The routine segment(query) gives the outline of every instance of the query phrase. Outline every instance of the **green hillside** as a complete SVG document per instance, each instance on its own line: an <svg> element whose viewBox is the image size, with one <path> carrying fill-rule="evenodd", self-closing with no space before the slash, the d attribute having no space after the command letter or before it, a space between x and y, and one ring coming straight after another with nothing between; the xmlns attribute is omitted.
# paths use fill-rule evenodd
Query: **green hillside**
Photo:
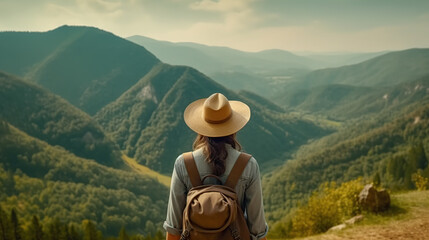
<svg viewBox="0 0 429 240"><path fill-rule="evenodd" d="M250 101L238 94L225 88L199 72L189 67L159 65L126 92L116 101L103 108L95 117L101 124L113 137L128 156L134 157L138 162L164 173L169 173L177 156L183 152L190 151L195 134L185 126L182 114L188 104L197 99L207 97L215 92L223 92L230 100L241 100L249 104L252 110L251 122L239 133L238 137L247 151L253 154L262 164L281 159L283 154L294 149L301 144L312 138L318 137L328 132L308 121L291 118L278 107L271 103L271 105Z"/></svg>
<svg viewBox="0 0 429 240"><path fill-rule="evenodd" d="M100 125L95 122L86 114L73 106L63 99L34 84L26 82L16 77L0 72L0 119L4 119L31 136L42 140L54 146L59 145L78 156L85 158L94 159L98 162L106 165L119 167L123 166L119 149L115 143L105 135Z"/></svg>
<svg viewBox="0 0 429 240"><path fill-rule="evenodd" d="M370 179L377 173L380 177L382 184L390 189L408 189L414 187L410 176L419 169L424 170L423 175L429 175L428 161L429 145L429 104L416 103L405 110L392 121L386 122L388 113L380 114L376 120L377 124L370 127L367 122L357 123L347 126L339 132L321 139L305 147L296 154L296 159L289 161L281 168L268 175L264 178L264 195L267 206L267 215L270 221L276 221L286 216L292 208L296 206L298 202L303 201L308 197L310 192L318 188L321 183L329 181L343 182L355 179L360 176Z"/></svg>
<svg viewBox="0 0 429 240"><path fill-rule="evenodd" d="M51 31L41 33L25 32L0 32L0 70L12 73L37 83L56 94L64 98L74 105L92 115L107 104L113 101L134 84L160 61L144 48L110 33L91 27L77 27L63 26Z"/></svg>
<svg viewBox="0 0 429 240"><path fill-rule="evenodd" d="M102 230L104 234L116 236L123 225L129 232L146 234L153 232L160 227L165 217L166 203L168 196L168 189L158 182L149 177L128 171L118 170L101 165L91 160L80 158L58 146L52 146L40 140L29 136L1 119L0 124L0 200L2 208L8 210L16 208L20 218L30 220L33 215L38 216L44 224L51 223L53 219L58 219L63 223L73 223L79 226L83 220L88 219L96 223L98 229Z"/></svg>
<svg viewBox="0 0 429 240"><path fill-rule="evenodd" d="M429 97L427 89L429 88L429 74L414 81L410 81L389 87L365 87L337 84L331 84L322 86L318 86L307 89L296 90L291 89L284 93L280 101L288 108L297 111L302 111L314 114L324 115L332 119L343 121L360 117L369 114L378 114L382 111L396 111L410 104L423 101Z"/></svg>
<svg viewBox="0 0 429 240"><path fill-rule="evenodd" d="M335 68L318 70L311 72L299 79L294 88L305 88L330 84L343 84L355 86L374 86L387 87L423 77L429 74L429 49L410 49L402 51L391 52L357 64Z"/></svg>

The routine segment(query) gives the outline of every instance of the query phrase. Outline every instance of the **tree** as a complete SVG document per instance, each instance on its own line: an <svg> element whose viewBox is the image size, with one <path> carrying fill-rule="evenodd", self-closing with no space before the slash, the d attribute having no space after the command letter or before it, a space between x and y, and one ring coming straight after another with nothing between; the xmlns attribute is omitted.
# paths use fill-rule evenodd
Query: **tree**
<svg viewBox="0 0 429 240"><path fill-rule="evenodd" d="M122 227L119 234L119 240L130 240L130 239L127 233L126 232L125 227Z"/></svg>
<svg viewBox="0 0 429 240"><path fill-rule="evenodd" d="M6 213L0 205L0 240L6 240L11 239L10 235L10 223L9 218L8 218Z"/></svg>
<svg viewBox="0 0 429 240"><path fill-rule="evenodd" d="M379 172L375 172L377 173L373 176L373 180L372 181L375 187L379 187L381 183L381 180Z"/></svg>
<svg viewBox="0 0 429 240"><path fill-rule="evenodd" d="M98 233L95 225L92 221L88 220L84 220L82 223L84 232L84 240L98 240L99 238L99 233Z"/></svg>
<svg viewBox="0 0 429 240"><path fill-rule="evenodd" d="M19 221L15 208L13 208L11 212L11 219L12 235L12 239L15 240L22 240L22 229L20 224Z"/></svg>
<svg viewBox="0 0 429 240"><path fill-rule="evenodd" d="M44 235L42 226L39 221L38 217L33 215L32 219L31 224L28 229L27 235L30 240L42 240L44 239Z"/></svg>
<svg viewBox="0 0 429 240"><path fill-rule="evenodd" d="M48 230L48 239L51 240L60 240L61 232L61 224L58 218L55 218L54 220L50 222Z"/></svg>
<svg viewBox="0 0 429 240"><path fill-rule="evenodd" d="M73 224L71 224L69 228L69 240L78 240L82 239L80 235Z"/></svg>

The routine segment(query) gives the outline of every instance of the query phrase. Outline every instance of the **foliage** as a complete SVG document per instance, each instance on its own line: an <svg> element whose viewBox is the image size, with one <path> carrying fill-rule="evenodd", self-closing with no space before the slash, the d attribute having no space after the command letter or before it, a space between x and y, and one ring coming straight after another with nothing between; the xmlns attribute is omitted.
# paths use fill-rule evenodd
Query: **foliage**
<svg viewBox="0 0 429 240"><path fill-rule="evenodd" d="M104 106L113 101L133 85L154 66L159 63L158 59L144 48L112 34L93 27L62 26L51 31L39 33L29 32L0 32L0 39L0 69L37 83L52 92L60 96L89 114L94 114Z"/></svg>
<svg viewBox="0 0 429 240"><path fill-rule="evenodd" d="M189 103L198 99L207 97L214 92L223 92L229 99L243 101L249 105L252 110L252 117L250 122L238 135L239 140L245 148L244 150L249 152L263 164L275 160L281 159L286 149L291 151L311 138L321 136L329 132L311 122L294 117L287 114L279 107L260 97L255 98L248 94L241 95L225 88L194 69L188 67L160 64L154 68L142 79L119 98L104 108L96 114L95 119L110 133L127 155L135 158L138 162L163 173L171 173L173 164L178 155L191 148L195 135L185 124L183 120L183 111Z"/></svg>
<svg viewBox="0 0 429 240"><path fill-rule="evenodd" d="M288 161L283 167L278 169L271 174L266 175L263 180L264 190L264 201L269 222L275 222L287 215L299 202L308 198L311 191L317 189L319 183L328 181L345 182L361 176L369 180L378 172L380 176L381 186L387 187L391 189L411 189L415 187L412 182L411 175L419 169L427 171L428 160L425 153L429 148L429 104L418 107L411 113L400 115L391 122L383 124L374 124L372 128L365 128L366 124L350 126L340 132L319 141L325 141L324 143L316 142L306 147L305 152L298 155L296 159Z"/></svg>
<svg viewBox="0 0 429 240"><path fill-rule="evenodd" d="M330 119L345 121L353 119L358 120L362 119L367 120L369 116L380 115L384 112L392 114L394 112L400 110L409 105L415 103L426 103L429 101L426 90L429 86L429 72L428 75L407 81L399 84L386 87L373 86L373 87L338 84L337 83L320 86L310 86L309 88L297 89L289 88L281 94L281 100L274 100L279 104L284 105L289 109L321 115Z"/></svg>
<svg viewBox="0 0 429 240"><path fill-rule="evenodd" d="M417 190L422 191L427 190L429 187L429 178L425 177L424 178L421 174L421 171L419 171L417 172L412 174L412 180L415 185L417 189Z"/></svg>
<svg viewBox="0 0 429 240"><path fill-rule="evenodd" d="M14 209L10 212L11 217L7 217L0 204L0 211L2 218L0 218L0 240L17 240L21 239L32 240L42 240L46 239L53 240L118 240L161 240L165 238L161 231L156 232L156 234L151 234L149 233L144 236L140 234L128 235L125 228L121 228L117 238L113 236L104 237L102 233L98 228L96 223L85 218L81 223L82 224L69 223L61 221L57 218L51 220L45 224L41 224L38 217L33 214L31 222L26 231L23 231L21 221L27 219L20 218ZM14 226L7 228L2 228L2 226ZM19 228L19 232L15 231Z"/></svg>
<svg viewBox="0 0 429 240"><path fill-rule="evenodd" d="M166 203L168 195L168 189L164 186L150 177L127 171L110 168L87 159L80 158L59 147L52 147L46 143L29 136L9 125L8 129L9 133L0 137L0 203L7 209L15 208L21 212L23 218L30 220L33 215L40 216L41 224L46 225L54 219L60 219L64 222L78 224L85 218L98 223L98 227L104 234L111 235L118 233L122 225L134 233L146 231L145 226L149 222L157 228L161 228L161 224L165 216ZM30 222L26 222L26 228Z"/></svg>
<svg viewBox="0 0 429 240"><path fill-rule="evenodd" d="M343 183L339 186L334 182L322 184L318 190L314 191L306 203L295 210L288 219L283 220L276 224L274 230L270 232L270 235L278 237L295 237L311 235L327 231L330 228L342 222L348 218L355 215L360 212L360 207L358 201L359 192L363 189L362 179L358 179Z"/></svg>
<svg viewBox="0 0 429 240"><path fill-rule="evenodd" d="M71 105L63 99L37 86L7 74L0 72L0 118L11 123L21 130L32 136L47 142L52 145L58 145L63 147L72 152L76 155L82 157L96 160L100 163L111 166L121 167L122 163L118 147L107 137L99 125L86 114Z"/></svg>

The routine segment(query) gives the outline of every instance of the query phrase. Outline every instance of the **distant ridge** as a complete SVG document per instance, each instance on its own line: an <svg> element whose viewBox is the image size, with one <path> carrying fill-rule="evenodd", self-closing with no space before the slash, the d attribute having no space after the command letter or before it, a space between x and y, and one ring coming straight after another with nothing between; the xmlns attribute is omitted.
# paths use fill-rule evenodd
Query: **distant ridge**
<svg viewBox="0 0 429 240"><path fill-rule="evenodd" d="M383 110L392 110L420 101L426 97L429 78L429 49L411 49L397 52L391 52L359 64L329 69L317 70L292 80L281 89L274 98L276 103L290 109L321 114L342 121L368 114L376 114Z"/></svg>
<svg viewBox="0 0 429 240"><path fill-rule="evenodd" d="M175 43L163 41L159 41L145 37L136 35L127 38L127 39L143 46L160 58L163 62L178 65L187 65L195 68L206 74L210 75L216 72L227 71L240 71L245 72L249 71L253 73L258 72L268 72L281 69L295 68L312 69L317 65L317 61L296 55L292 53L282 50L269 50L258 52L246 52L226 47L208 46L202 44L192 43Z"/></svg>
<svg viewBox="0 0 429 240"><path fill-rule="evenodd" d="M429 49L410 49L401 51L391 52L357 64L335 68L318 70L309 73L299 80L299 84L305 86L317 86L335 83L342 84L346 84L356 86L391 86L419 78L429 74Z"/></svg>

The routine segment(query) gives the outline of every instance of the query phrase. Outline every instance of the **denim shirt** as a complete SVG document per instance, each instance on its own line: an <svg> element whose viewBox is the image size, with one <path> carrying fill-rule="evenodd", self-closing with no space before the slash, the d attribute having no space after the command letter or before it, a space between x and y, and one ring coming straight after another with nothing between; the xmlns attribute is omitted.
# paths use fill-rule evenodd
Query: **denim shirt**
<svg viewBox="0 0 429 240"><path fill-rule="evenodd" d="M251 236L252 240L260 239L266 236L268 230L268 226L265 220L262 196L261 182L259 168L257 161L252 157L245 168L237 184L235 189L239 203L245 215ZM182 231L182 216L186 203L187 193L192 187L184 162L183 154L176 159L172 176L169 200L168 205L166 221L164 223L165 230L174 235L180 235ZM212 173L211 168L206 161L202 149L192 152L201 178ZM225 173L219 177L224 184L240 153L229 145L225 144L228 152L228 156L226 160L226 166ZM216 184L217 179L207 178L204 183L207 184Z"/></svg>

